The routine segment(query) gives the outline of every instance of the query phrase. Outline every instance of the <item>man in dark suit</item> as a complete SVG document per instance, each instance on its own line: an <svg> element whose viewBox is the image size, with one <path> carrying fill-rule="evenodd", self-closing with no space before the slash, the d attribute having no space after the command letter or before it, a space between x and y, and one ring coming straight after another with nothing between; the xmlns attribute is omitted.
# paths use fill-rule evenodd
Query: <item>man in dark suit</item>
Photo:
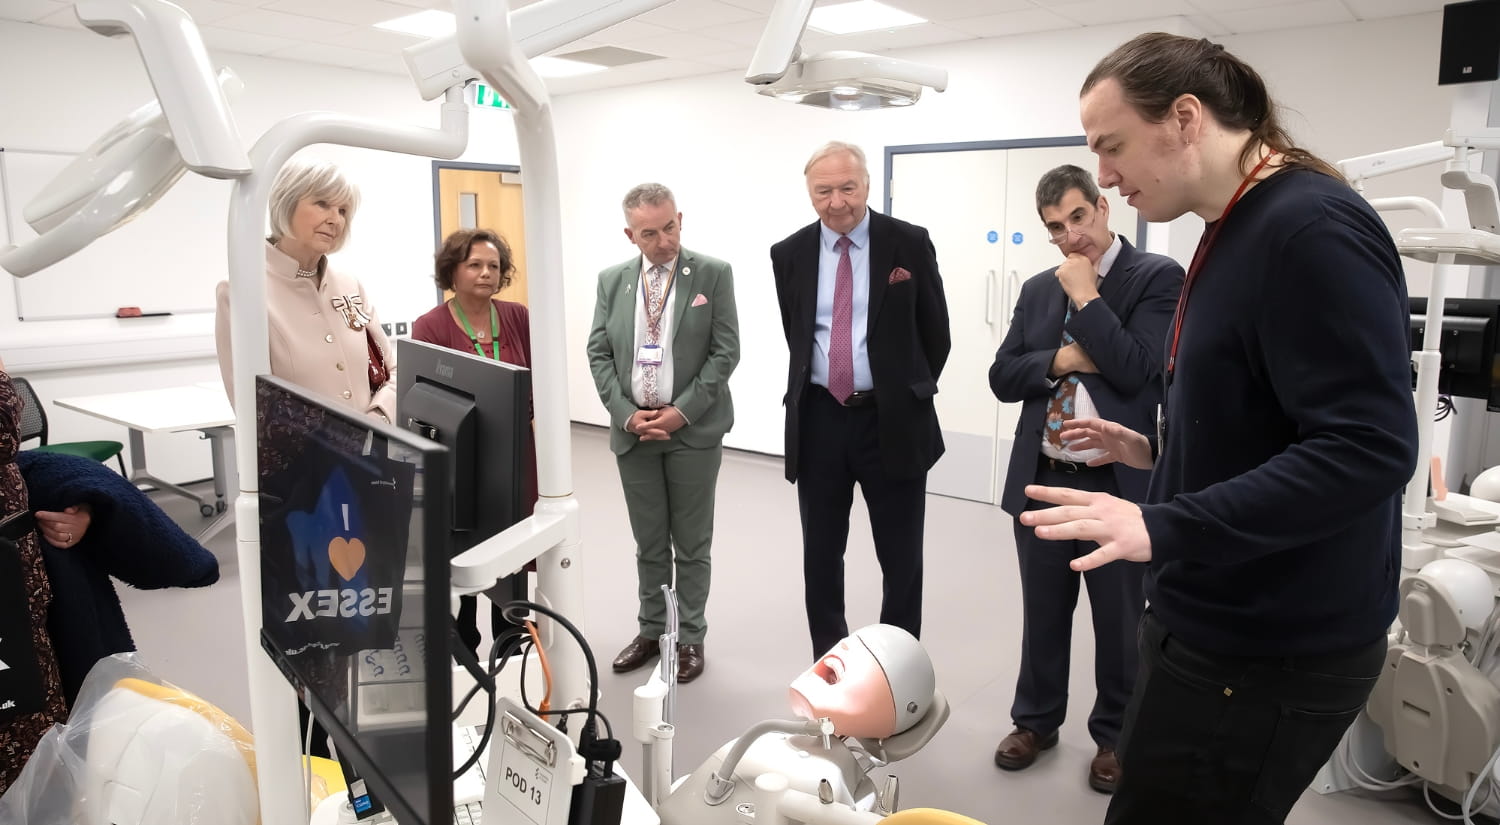
<svg viewBox="0 0 1500 825"><path fill-rule="evenodd" d="M680 247L681 214L669 189L653 182L634 187L623 200L627 236L642 253L600 272L595 317L586 349L598 393L611 418L610 448L616 455L637 552L639 632L612 662L615 672L627 672L646 664L659 653L659 636L664 632L667 612L662 585L675 584L680 611L677 682L688 683L702 674L717 476L722 460L722 438L734 422L728 380L740 359L737 314L730 264Z"/></svg>
<svg viewBox="0 0 1500 825"><path fill-rule="evenodd" d="M1183 281L1183 269L1170 258L1141 251L1109 230L1109 208L1088 171L1066 164L1046 173L1037 186L1037 208L1052 241L1067 258L1060 266L1035 275L1023 285L1009 330L989 373L992 391L1003 402L1023 402L1004 488L1001 508L1013 516L1049 505L1026 498L1025 486L1032 483L1104 492L1137 502L1145 498L1150 474L1118 462L1089 467L1102 450L1075 451L1059 437L1065 419L1103 417L1143 432L1152 429L1160 400L1164 340ZM1015 729L1000 742L994 760L1002 769L1019 770L1032 764L1040 751L1054 746L1066 711L1073 615L1080 578L1068 562L1094 550L1094 542L1045 542L1017 520L1013 523L1021 576L1024 616L1020 670L1011 714ZM1093 789L1112 794L1120 774L1115 748L1137 670L1136 630L1144 607L1143 564L1121 562L1085 573L1094 628L1096 698L1087 726L1098 747L1087 779Z"/></svg>
<svg viewBox="0 0 1500 825"><path fill-rule="evenodd" d="M884 583L880 621L919 635L921 622L922 560L926 473L944 451L933 400L950 345L948 314L934 250L926 229L868 210L869 175L862 150L852 145L832 142L816 151L804 170L810 198L820 219L772 246L771 257L782 320L790 354L785 410L785 466L787 479L797 484L804 545L805 600L815 658L849 634L844 614L844 559L854 484L858 482L866 502Z"/></svg>

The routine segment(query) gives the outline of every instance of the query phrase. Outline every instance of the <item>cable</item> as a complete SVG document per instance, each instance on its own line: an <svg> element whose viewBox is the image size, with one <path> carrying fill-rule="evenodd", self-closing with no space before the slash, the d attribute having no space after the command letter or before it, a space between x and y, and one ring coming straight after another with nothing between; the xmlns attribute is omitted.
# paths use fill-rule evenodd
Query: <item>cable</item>
<svg viewBox="0 0 1500 825"><path fill-rule="evenodd" d="M1432 801L1429 791L1430 787L1430 783L1425 780L1422 784L1424 799L1432 812L1443 819L1454 821L1464 821L1468 818L1461 814L1457 815L1447 814L1439 810Z"/></svg>
<svg viewBox="0 0 1500 825"><path fill-rule="evenodd" d="M1482 771L1471 785L1464 797L1460 812L1465 823L1472 823L1470 813L1478 786L1483 782L1488 788L1491 784L1495 765L1500 758L1500 749L1497 749L1486 763ZM1487 794L1485 802L1487 804L1491 794Z"/></svg>
<svg viewBox="0 0 1500 825"><path fill-rule="evenodd" d="M528 631L533 644L532 647L537 653L539 663L542 667L544 683L546 688L544 695L538 706L540 711L545 712L551 708L550 701L553 683L551 671L546 652L541 642L534 622L526 621L525 626Z"/></svg>
<svg viewBox="0 0 1500 825"><path fill-rule="evenodd" d="M1434 421L1442 421L1451 416L1457 416L1457 411L1451 396L1444 394L1437 397L1437 408Z"/></svg>

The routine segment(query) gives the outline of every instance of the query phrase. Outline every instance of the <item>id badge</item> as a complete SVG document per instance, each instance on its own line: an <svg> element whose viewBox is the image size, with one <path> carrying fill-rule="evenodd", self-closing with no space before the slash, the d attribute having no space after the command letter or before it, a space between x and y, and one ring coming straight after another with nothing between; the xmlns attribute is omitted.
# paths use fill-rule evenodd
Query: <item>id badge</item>
<svg viewBox="0 0 1500 825"><path fill-rule="evenodd" d="M662 363L663 355L663 348L659 345L643 345L638 349L637 362L640 365L647 365L658 366Z"/></svg>

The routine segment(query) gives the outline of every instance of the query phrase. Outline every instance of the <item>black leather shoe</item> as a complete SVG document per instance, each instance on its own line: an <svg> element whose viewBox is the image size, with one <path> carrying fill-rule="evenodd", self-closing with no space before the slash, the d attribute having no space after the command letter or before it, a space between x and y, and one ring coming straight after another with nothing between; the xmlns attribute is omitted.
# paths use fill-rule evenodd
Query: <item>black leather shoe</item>
<svg viewBox="0 0 1500 825"><path fill-rule="evenodd" d="M703 644L682 644L678 646L678 660L677 683L687 683L692 681L702 674L705 666Z"/></svg>
<svg viewBox="0 0 1500 825"><path fill-rule="evenodd" d="M1060 739L1056 730L1044 737L1033 731L1017 726L1012 732L1002 739L996 750L994 758L995 764L1002 769L1015 771L1024 769L1033 764L1040 752L1055 747Z"/></svg>
<svg viewBox="0 0 1500 825"><path fill-rule="evenodd" d="M625 646L614 660L612 665L614 672L621 673L632 671L646 664L659 655L659 639L638 636Z"/></svg>
<svg viewBox="0 0 1500 825"><path fill-rule="evenodd" d="M1088 784L1092 789L1101 793L1111 794L1115 792L1121 774L1121 770L1116 753L1114 749L1100 746L1095 757L1091 761L1088 777Z"/></svg>

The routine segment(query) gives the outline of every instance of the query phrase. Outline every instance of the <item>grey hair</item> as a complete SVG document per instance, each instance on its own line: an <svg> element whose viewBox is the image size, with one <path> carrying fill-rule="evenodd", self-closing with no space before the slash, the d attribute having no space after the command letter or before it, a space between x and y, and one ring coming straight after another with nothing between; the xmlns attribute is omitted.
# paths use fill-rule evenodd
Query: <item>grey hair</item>
<svg viewBox="0 0 1500 825"><path fill-rule="evenodd" d="M290 233L291 221L299 203L306 199L324 199L337 203L347 204L344 229L330 250L337 252L350 236L354 216L359 204L360 197L358 189L344 177L338 167L330 162L292 159L285 164L272 185L269 200L269 214L271 225L270 241L274 244Z"/></svg>
<svg viewBox="0 0 1500 825"><path fill-rule="evenodd" d="M815 151L804 168L804 177L808 174L811 168L820 161L834 155L847 153L854 157L863 173L866 183L868 183L869 175L865 153L857 145L838 141L831 141Z"/></svg>
<svg viewBox="0 0 1500 825"><path fill-rule="evenodd" d="M1097 205L1101 194L1092 175L1085 170L1074 165L1066 164L1050 170L1041 177L1036 190L1036 203L1039 217L1043 209L1058 205L1070 189L1077 189L1091 205Z"/></svg>
<svg viewBox="0 0 1500 825"><path fill-rule="evenodd" d="M628 191L622 202L622 210L628 223L630 216L630 212L645 205L656 206L666 202L675 205L675 198L670 189L659 183L649 182L637 185Z"/></svg>

